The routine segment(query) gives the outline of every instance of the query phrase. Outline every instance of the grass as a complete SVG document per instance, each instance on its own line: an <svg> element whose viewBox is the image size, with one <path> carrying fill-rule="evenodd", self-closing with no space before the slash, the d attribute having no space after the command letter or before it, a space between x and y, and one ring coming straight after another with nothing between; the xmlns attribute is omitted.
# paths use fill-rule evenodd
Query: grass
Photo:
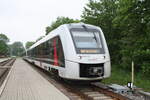
<svg viewBox="0 0 150 100"><path fill-rule="evenodd" d="M131 82L131 72L127 72L127 71L120 69L122 68L117 68L116 66L112 66L112 70L111 77L109 77L109 78L102 81L103 83L110 84L114 84L127 85L128 82ZM134 72L136 73L134 83L134 85L138 87L138 88L142 88L145 92L146 91L150 92L150 78L146 77L142 75L140 74L142 73L138 73Z"/></svg>

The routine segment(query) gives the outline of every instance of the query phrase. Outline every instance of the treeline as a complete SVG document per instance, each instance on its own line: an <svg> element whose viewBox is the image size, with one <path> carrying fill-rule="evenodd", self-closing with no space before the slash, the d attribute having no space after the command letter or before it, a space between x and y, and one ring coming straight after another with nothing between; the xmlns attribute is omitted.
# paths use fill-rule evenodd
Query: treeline
<svg viewBox="0 0 150 100"><path fill-rule="evenodd" d="M22 53L25 52L25 49L22 42L17 41L11 44L8 44L9 40L9 39L6 35L1 33L0 36L0 58L4 57L15 56L21 56Z"/></svg>
<svg viewBox="0 0 150 100"><path fill-rule="evenodd" d="M5 35L1 33L0 36L0 58L3 57L4 57L8 56L9 52L9 48L7 44L9 41L8 37Z"/></svg>
<svg viewBox="0 0 150 100"><path fill-rule="evenodd" d="M150 76L150 0L90 0L89 2L84 8L83 14L81 16L81 21L85 23L92 24L101 27L103 31L106 38L111 56L111 59L113 67L119 67L125 70L130 71L131 67L131 62L134 60L136 73L140 73L146 75L146 76ZM56 21L52 23L52 25L47 27L46 30L46 34L47 34L52 30L58 27L59 25L67 23L79 22L79 20L74 20L67 17L58 17Z"/></svg>
<svg viewBox="0 0 150 100"><path fill-rule="evenodd" d="M63 24L76 23L80 22L80 21L76 19L76 20L66 17L57 17L56 21L52 22L52 24L51 25L46 27L46 35L53 30L59 26Z"/></svg>
<svg viewBox="0 0 150 100"><path fill-rule="evenodd" d="M112 64L116 65L127 70L131 70L131 62L134 61L135 65L135 70L148 76L150 76L150 0L96 0L94 1L90 0L90 1L84 9L84 11L82 15L82 20L83 22L91 24L96 25L101 27L104 32L107 41L109 46L109 48L111 55L112 60Z"/></svg>
<svg viewBox="0 0 150 100"><path fill-rule="evenodd" d="M10 50L10 55L13 56L22 56L22 53L25 52L25 49L22 42L18 41L15 42L10 45L9 44Z"/></svg>

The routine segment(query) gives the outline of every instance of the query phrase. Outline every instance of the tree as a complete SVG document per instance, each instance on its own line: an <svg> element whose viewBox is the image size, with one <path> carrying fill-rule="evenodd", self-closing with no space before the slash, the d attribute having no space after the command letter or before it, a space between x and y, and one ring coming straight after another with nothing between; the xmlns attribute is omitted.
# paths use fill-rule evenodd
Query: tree
<svg viewBox="0 0 150 100"><path fill-rule="evenodd" d="M0 36L0 40L5 41L3 42L7 43L9 42L9 38L4 34L1 33Z"/></svg>
<svg viewBox="0 0 150 100"><path fill-rule="evenodd" d="M52 26L47 26L46 29L46 35L53 30L59 26L63 24L73 23L77 23L81 21L77 20L71 19L67 17L57 17L56 21L55 21L50 25Z"/></svg>
<svg viewBox="0 0 150 100"><path fill-rule="evenodd" d="M0 56L6 56L8 54L9 48L8 50L8 46L4 41L0 41Z"/></svg>
<svg viewBox="0 0 150 100"><path fill-rule="evenodd" d="M4 56L8 55L9 51L9 48L7 44L9 41L8 37L5 35L1 33L0 36L0 56Z"/></svg>
<svg viewBox="0 0 150 100"><path fill-rule="evenodd" d="M113 63L118 63L118 59L120 58L119 52L120 48L120 45L117 45L121 42L119 42L120 36L119 32L115 32L118 30L113 27L113 19L117 16L116 11L118 5L117 2L119 0L90 0L86 7L84 7L84 10L82 16L81 14L82 20L85 24L86 23L95 25L101 27L103 31L106 38L107 42L109 48Z"/></svg>
<svg viewBox="0 0 150 100"><path fill-rule="evenodd" d="M35 42L31 41L28 41L28 43L27 41L25 45L26 49L27 49L31 47Z"/></svg>
<svg viewBox="0 0 150 100"><path fill-rule="evenodd" d="M131 0L133 1L125 0L120 0L119 5L117 12L118 16L114 19L114 26L120 28L121 38L122 44L120 52L122 56L122 59L120 59L124 67L129 69L132 59L135 63L136 71L142 71L144 75L145 74L148 74L150 71L150 57L149 59L150 53L150 45L149 47L150 41L150 14L149 16L150 10L150 5L149 7L150 1L148 0Z"/></svg>
<svg viewBox="0 0 150 100"><path fill-rule="evenodd" d="M22 53L26 51L25 50L22 43L20 42L15 42L11 45L12 55L17 56L21 56Z"/></svg>
<svg viewBox="0 0 150 100"><path fill-rule="evenodd" d="M130 69L131 64L131 60L135 62L135 69L137 72L141 72L145 75L150 75L150 48L149 44L150 44L150 5L150 0L94 0L96 1L90 0L86 7L84 9L82 16L81 15L82 19L83 22L91 24L96 25L101 27L105 35L109 48L112 60L112 64L116 65L125 69L126 70Z"/></svg>
<svg viewBox="0 0 150 100"><path fill-rule="evenodd" d="M37 42L46 36L41 36L35 41Z"/></svg>

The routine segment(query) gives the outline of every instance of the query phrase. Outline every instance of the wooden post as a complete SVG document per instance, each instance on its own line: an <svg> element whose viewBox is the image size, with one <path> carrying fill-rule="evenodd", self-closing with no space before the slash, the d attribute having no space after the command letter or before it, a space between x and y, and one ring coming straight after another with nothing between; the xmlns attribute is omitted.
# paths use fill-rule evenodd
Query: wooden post
<svg viewBox="0 0 150 100"><path fill-rule="evenodd" d="M132 82L131 80L132 84L132 88L133 88L134 78L134 62L132 60Z"/></svg>

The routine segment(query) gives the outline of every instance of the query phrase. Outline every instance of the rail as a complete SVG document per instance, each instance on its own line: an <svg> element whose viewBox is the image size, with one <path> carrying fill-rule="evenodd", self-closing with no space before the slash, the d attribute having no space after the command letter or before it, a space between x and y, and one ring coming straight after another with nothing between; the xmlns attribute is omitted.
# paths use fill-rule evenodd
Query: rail
<svg viewBox="0 0 150 100"><path fill-rule="evenodd" d="M91 84L86 84L82 85L77 83L67 82L55 76L55 77L49 72L37 66L32 64L29 62L31 66L32 67L37 71L46 79L52 84L56 87L67 96L71 99L69 100L130 100L130 99L119 94L115 93L111 92L113 91L108 91L106 88L106 90Z"/></svg>
<svg viewBox="0 0 150 100"><path fill-rule="evenodd" d="M0 87L3 83L3 82L5 79L9 71L15 60L14 57L13 59L9 59L0 63Z"/></svg>
<svg viewBox="0 0 150 100"><path fill-rule="evenodd" d="M144 97L144 100L150 100L150 93L145 92L141 91L138 92Z"/></svg>

